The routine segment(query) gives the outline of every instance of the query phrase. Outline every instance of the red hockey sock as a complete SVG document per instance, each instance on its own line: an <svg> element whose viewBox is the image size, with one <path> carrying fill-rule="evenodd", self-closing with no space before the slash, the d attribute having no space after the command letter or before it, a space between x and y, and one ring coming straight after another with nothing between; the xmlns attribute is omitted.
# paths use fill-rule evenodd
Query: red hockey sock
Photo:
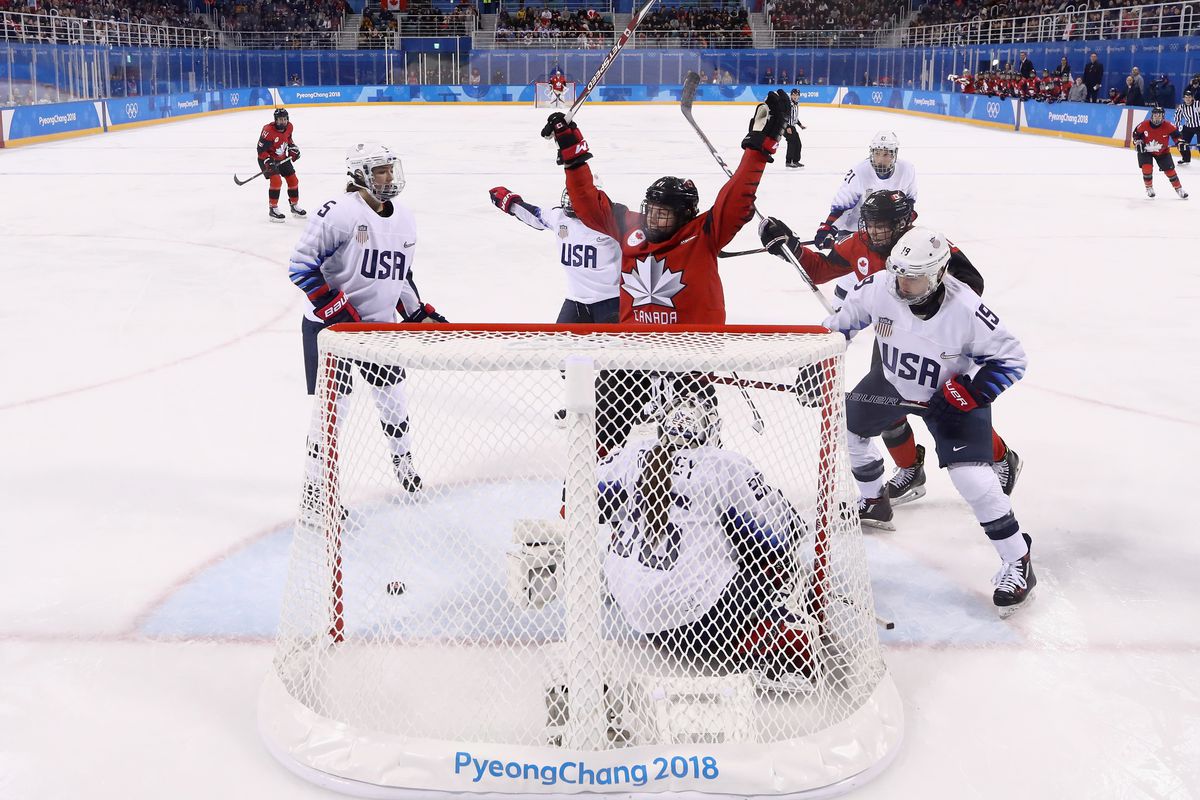
<svg viewBox="0 0 1200 800"><path fill-rule="evenodd" d="M1007 446L1000 436L992 429L993 461L999 461L1004 458L1004 457L1007 452Z"/></svg>
<svg viewBox="0 0 1200 800"><path fill-rule="evenodd" d="M1179 188L1181 184L1176 171L1173 169L1165 171L1165 174L1168 178L1173 188Z"/></svg>
<svg viewBox="0 0 1200 800"><path fill-rule="evenodd" d="M915 465L917 456L916 449L915 440L910 431L908 437L898 444L888 446L888 450L897 467L904 468L910 468Z"/></svg>

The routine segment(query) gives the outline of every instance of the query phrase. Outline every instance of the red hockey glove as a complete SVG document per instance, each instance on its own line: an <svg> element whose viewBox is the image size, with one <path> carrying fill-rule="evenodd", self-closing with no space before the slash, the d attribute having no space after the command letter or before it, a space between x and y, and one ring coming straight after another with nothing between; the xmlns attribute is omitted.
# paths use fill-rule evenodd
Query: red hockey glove
<svg viewBox="0 0 1200 800"><path fill-rule="evenodd" d="M307 296L314 307L314 312L318 319L327 324L354 322L360 322L362 318L342 291L335 291L325 283Z"/></svg>
<svg viewBox="0 0 1200 800"><path fill-rule="evenodd" d="M293 145L289 145L288 150L288 155L293 162L297 162L300 158L300 150L297 146Z"/></svg>
<svg viewBox="0 0 1200 800"><path fill-rule="evenodd" d="M959 413L967 413L988 403L982 402L972 393L971 388L972 378L968 375L960 375L949 379L942 386L940 390L931 397L928 403L928 414L936 417L947 418L955 416Z"/></svg>
<svg viewBox="0 0 1200 800"><path fill-rule="evenodd" d="M405 314L402 306L397 306L403 317L405 322L414 323L434 322L439 323L448 323L447 319L436 311L435 307L430 304L425 303L410 314Z"/></svg>
<svg viewBox="0 0 1200 800"><path fill-rule="evenodd" d="M556 112L549 115L546 125L541 130L542 137L548 139L553 138L558 146L558 152L556 163L567 169L572 169L581 166L592 157L588 145L574 122L567 122L565 115L561 112Z"/></svg>
<svg viewBox="0 0 1200 800"><path fill-rule="evenodd" d="M510 213L510 206L515 202L519 202L523 199L519 194L515 194L505 187L499 186L489 190L490 199L494 205L506 214Z"/></svg>

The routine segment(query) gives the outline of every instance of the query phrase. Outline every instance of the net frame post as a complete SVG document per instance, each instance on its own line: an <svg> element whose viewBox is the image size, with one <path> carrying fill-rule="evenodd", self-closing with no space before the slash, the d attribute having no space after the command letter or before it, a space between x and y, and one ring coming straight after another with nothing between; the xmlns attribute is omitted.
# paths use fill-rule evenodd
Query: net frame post
<svg viewBox="0 0 1200 800"><path fill-rule="evenodd" d="M585 666L568 679L569 717L564 733L564 746L577 749L599 749L604 745L605 719L602 665L598 646L602 622L603 585L599 552L594 546L598 516L598 497L595 483L596 457L596 370L592 358L572 355L565 360L565 391L564 404L568 417L568 464L564 498L565 544L564 563L567 663Z"/></svg>
<svg viewBox="0 0 1200 800"><path fill-rule="evenodd" d="M323 505L321 519L325 534L327 566L330 578L329 637L333 643L344 642L344 610L342 560L342 520L340 512L338 457L338 436L339 422L338 405L340 393L338 383L339 373L350 377L350 372L339 368L339 357L326 351L323 355L325 380L319 390L318 405L324 409L321 431L322 441L318 444L325 501Z"/></svg>

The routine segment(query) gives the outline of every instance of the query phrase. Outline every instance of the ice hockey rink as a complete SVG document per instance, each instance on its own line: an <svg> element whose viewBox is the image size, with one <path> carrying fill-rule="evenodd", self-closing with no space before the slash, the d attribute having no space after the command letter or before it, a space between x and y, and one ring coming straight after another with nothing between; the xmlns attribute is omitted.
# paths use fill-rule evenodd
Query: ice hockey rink
<svg viewBox="0 0 1200 800"><path fill-rule="evenodd" d="M301 293L288 282L286 262L304 223L269 224L264 181L236 187L229 176L253 173L256 134L271 114L260 109L0 152L0 265L6 309L0 322L0 497L0 798L309 798L333 796L288 774L262 747L255 723L256 694L269 667L309 416L300 348ZM767 169L758 206L809 235L824 218L835 187L878 129L893 129L920 176L920 223L946 231L987 278L985 300L1022 340L1031 359L1027 376L997 401L995 425L1026 463L1013 502L1032 539L1039 594L1029 608L1002 622L989 601L998 557L943 472L931 469L928 496L897 510L897 532L869 535L868 547L877 607L898 626L880 635L906 710L905 742L894 764L855 798L1188 798L1200 796L1200 543L1192 503L1200 432L1196 355L1200 350L1200 165L1180 170L1192 200L1181 202L1158 173L1158 199L1146 199L1132 151L880 112L816 107L803 114L804 170ZM414 271L424 298L455 322L552 322L563 297L556 240L496 211L486 190L502 183L536 204L555 205L564 184L551 148L536 136L545 116L530 107L409 106L293 109L303 205L313 212L343 186L342 151L356 140L377 139L400 151L420 232ZM591 163L612 198L635 206L649 182L666 173L695 178L706 208L725 178L675 107L594 105L577 117L596 157ZM722 261L730 323L818 324L824 313L789 266L765 254ZM750 107L701 105L695 116L730 162L735 161ZM866 372L870 344L850 346L848 381ZM729 249L759 246L750 224Z"/></svg>

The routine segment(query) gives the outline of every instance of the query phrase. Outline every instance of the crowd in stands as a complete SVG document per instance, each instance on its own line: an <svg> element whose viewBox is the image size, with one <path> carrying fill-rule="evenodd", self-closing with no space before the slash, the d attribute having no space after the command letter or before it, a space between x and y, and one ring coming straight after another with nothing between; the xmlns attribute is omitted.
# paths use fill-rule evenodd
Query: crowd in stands
<svg viewBox="0 0 1200 800"><path fill-rule="evenodd" d="M768 0L764 8L775 30L873 30L898 21L898 11L903 5L891 0Z"/></svg>
<svg viewBox="0 0 1200 800"><path fill-rule="evenodd" d="M737 48L753 46L753 36L745 7L739 5L698 7L675 6L659 8L647 15L638 28L638 40L645 40L669 46L709 48Z"/></svg>
<svg viewBox="0 0 1200 800"><path fill-rule="evenodd" d="M385 0L381 8L372 0L364 9L359 35L359 48L376 49L385 47L391 35L397 33L414 36L467 36L476 28L479 14L474 4L468 0L460 0L447 14L436 8L430 0Z"/></svg>
<svg viewBox="0 0 1200 800"><path fill-rule="evenodd" d="M547 7L536 8L523 6L513 13L501 11L497 18L496 41L533 45L544 39L557 39L574 40L575 46L593 48L611 46L613 39L613 26L611 15L601 13L593 9L576 10Z"/></svg>
<svg viewBox="0 0 1200 800"><path fill-rule="evenodd" d="M39 0L32 6L25 0L0 0L0 18L8 38L24 41L30 40L64 44L76 43L79 39L79 20L93 20L108 23L123 23L166 26L177 28L206 28L200 16L190 11L184 0L53 0ZM87 41L105 41L105 31L89 30Z"/></svg>
<svg viewBox="0 0 1200 800"><path fill-rule="evenodd" d="M345 0L213 0L209 5L219 16L222 30L233 32L306 31L337 31L341 26L342 18L348 7Z"/></svg>
<svg viewBox="0 0 1200 800"><path fill-rule="evenodd" d="M1073 12L1074 5L1058 0L929 0L922 5L911 23L912 27L932 25L959 24L977 20L1010 19L1050 14L1056 17L1055 38L1067 40L1128 38L1157 33L1161 29L1164 35L1179 35L1181 22L1185 22L1183 3L1142 6L1147 0L1093 0L1087 13ZM1192 17L1185 34L1196 33L1200 26L1200 14ZM1065 10L1070 4L1072 11Z"/></svg>

